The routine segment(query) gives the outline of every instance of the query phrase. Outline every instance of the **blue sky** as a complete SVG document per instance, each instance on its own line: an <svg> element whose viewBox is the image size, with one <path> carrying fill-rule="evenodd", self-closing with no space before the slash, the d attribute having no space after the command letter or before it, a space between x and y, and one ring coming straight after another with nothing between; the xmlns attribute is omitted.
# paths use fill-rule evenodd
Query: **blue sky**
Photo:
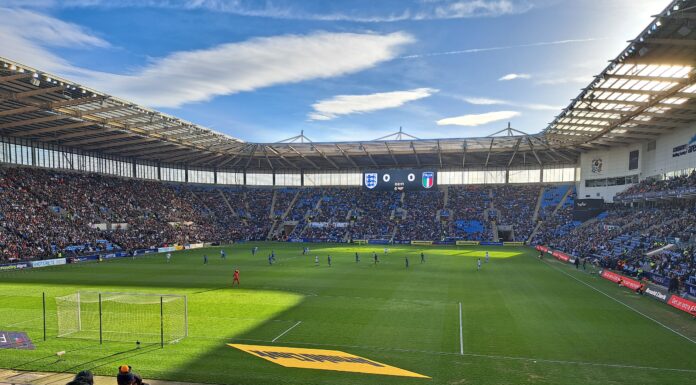
<svg viewBox="0 0 696 385"><path fill-rule="evenodd" d="M509 120L514 128L530 133L540 132L583 86L627 45L669 1L663 0L417 0L268 1L176 0L0 0L0 56L77 81L84 85L142 104L248 141L275 142L298 134L302 130L314 141L370 140L398 131L399 127L419 138L484 136L504 128Z"/></svg>

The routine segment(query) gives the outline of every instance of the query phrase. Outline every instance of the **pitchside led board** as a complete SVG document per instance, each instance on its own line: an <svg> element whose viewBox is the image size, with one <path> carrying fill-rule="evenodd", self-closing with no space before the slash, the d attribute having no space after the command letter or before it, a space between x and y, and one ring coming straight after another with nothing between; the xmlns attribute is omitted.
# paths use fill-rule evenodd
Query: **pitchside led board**
<svg viewBox="0 0 696 385"><path fill-rule="evenodd" d="M409 191L434 189L436 186L436 171L420 169L418 170L390 170L368 171L363 174L363 185L365 189L377 191Z"/></svg>

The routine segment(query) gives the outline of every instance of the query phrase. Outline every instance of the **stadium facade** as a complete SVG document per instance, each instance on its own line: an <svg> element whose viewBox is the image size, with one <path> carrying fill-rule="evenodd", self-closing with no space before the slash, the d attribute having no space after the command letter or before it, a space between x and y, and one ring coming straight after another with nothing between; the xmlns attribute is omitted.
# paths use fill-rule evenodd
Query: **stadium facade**
<svg viewBox="0 0 696 385"><path fill-rule="evenodd" d="M577 182L578 196L611 201L616 193L645 178L661 178L687 172L696 166L696 122L696 27L692 27L694 1L674 1L602 71L541 133L530 135L509 128L487 138L418 139L402 132L376 140L326 143L313 142L303 135L275 143L251 143L132 103L7 59L0 59L0 163L102 173L126 177L165 181L225 185L270 186L361 186L364 181L362 173L371 170L398 169L427 169L436 172L438 185Z"/></svg>

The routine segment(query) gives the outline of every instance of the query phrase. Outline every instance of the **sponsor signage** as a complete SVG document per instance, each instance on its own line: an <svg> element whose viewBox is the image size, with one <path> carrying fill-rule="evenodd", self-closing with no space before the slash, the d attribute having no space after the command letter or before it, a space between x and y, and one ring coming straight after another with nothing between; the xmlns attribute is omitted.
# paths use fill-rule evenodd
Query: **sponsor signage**
<svg viewBox="0 0 696 385"><path fill-rule="evenodd" d="M607 270L602 270L600 273L601 277L616 283L618 283L622 286L626 287L634 291L641 287L641 283L635 280Z"/></svg>
<svg viewBox="0 0 696 385"><path fill-rule="evenodd" d="M559 260L563 262L570 262L571 258L569 255L557 250L551 253L552 256Z"/></svg>
<svg viewBox="0 0 696 385"><path fill-rule="evenodd" d="M370 239L369 241L368 239L368 244L389 244L390 242L389 240L385 239Z"/></svg>
<svg viewBox="0 0 696 385"><path fill-rule="evenodd" d="M0 349L15 349L30 350L34 350L35 348L31 340L25 332L0 331Z"/></svg>
<svg viewBox="0 0 696 385"><path fill-rule="evenodd" d="M689 142L675 147L673 147L672 157L677 157L684 156L696 152L696 135L694 135Z"/></svg>
<svg viewBox="0 0 696 385"><path fill-rule="evenodd" d="M667 302L667 300L670 294L666 291L663 289L653 286L647 286L644 294L663 302Z"/></svg>
<svg viewBox="0 0 696 385"><path fill-rule="evenodd" d="M176 251L176 248L174 247L162 247L157 249L159 253L168 252Z"/></svg>
<svg viewBox="0 0 696 385"><path fill-rule="evenodd" d="M543 252L545 253L549 252L549 248L545 246L541 245L539 245L535 247L537 251Z"/></svg>
<svg viewBox="0 0 696 385"><path fill-rule="evenodd" d="M471 241L461 240L457 240L456 243L456 245L460 246L471 245L479 245L479 241Z"/></svg>
<svg viewBox="0 0 696 385"><path fill-rule="evenodd" d="M522 246L526 243L522 242L519 242L518 241L514 242L503 242L503 245L506 246Z"/></svg>
<svg viewBox="0 0 696 385"><path fill-rule="evenodd" d="M6 271L19 270L29 268L32 266L28 263L24 262L20 263L18 263L6 264L0 265L0 271Z"/></svg>
<svg viewBox="0 0 696 385"><path fill-rule="evenodd" d="M66 258L57 258L59 259L54 259L35 261L30 262L32 267L35 268L53 266L66 264Z"/></svg>
<svg viewBox="0 0 696 385"><path fill-rule="evenodd" d="M384 375L405 377L426 378L430 377L361 357L340 351L317 349L294 348L288 347L235 344L227 344L230 346L268 361L285 367L337 371Z"/></svg>
<svg viewBox="0 0 696 385"><path fill-rule="evenodd" d="M431 241L423 241L414 240L410 241L410 244L415 245L431 245L434 243Z"/></svg>
<svg viewBox="0 0 696 385"><path fill-rule="evenodd" d="M678 309L688 313L692 315L696 316L696 302L691 301L675 295L672 295L667 302L670 305Z"/></svg>
<svg viewBox="0 0 696 385"><path fill-rule="evenodd" d="M437 174L434 170L418 169L407 170L399 169L393 169L391 170L384 170L368 171L363 174L363 187L369 190L386 191L428 190L435 188L437 184Z"/></svg>
<svg viewBox="0 0 696 385"><path fill-rule="evenodd" d="M479 245L488 246L502 246L503 242L484 241L481 241L480 240Z"/></svg>

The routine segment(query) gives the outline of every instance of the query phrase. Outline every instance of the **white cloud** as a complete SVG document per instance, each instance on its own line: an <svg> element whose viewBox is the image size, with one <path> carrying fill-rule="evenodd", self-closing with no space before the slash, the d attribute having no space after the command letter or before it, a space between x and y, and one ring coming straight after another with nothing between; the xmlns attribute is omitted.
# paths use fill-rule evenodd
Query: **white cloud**
<svg viewBox="0 0 696 385"><path fill-rule="evenodd" d="M458 1L450 2L444 5L438 6L433 10L433 15L438 18L445 19L498 16L526 12L531 8L531 4L521 4L506 0L498 0L494 1L486 0L467 0L465 1Z"/></svg>
<svg viewBox="0 0 696 385"><path fill-rule="evenodd" d="M510 73L505 75L498 79L500 81L509 81L519 79L530 79L532 75L522 73L518 74L519 73Z"/></svg>
<svg viewBox="0 0 696 385"><path fill-rule="evenodd" d="M458 19L480 17L494 17L527 12L533 7L531 3L525 0L447 0L417 3L408 7L379 13L360 10L342 11L329 11L325 13L315 13L299 7L295 4L289 5L281 1L256 2L239 0L6 0L10 5L30 7L53 7L76 8L87 7L110 8L124 8L129 7L194 10L199 9L242 16L294 20L359 22L368 23L395 22L409 20L429 20Z"/></svg>
<svg viewBox="0 0 696 385"><path fill-rule="evenodd" d="M598 41L604 39L590 38L585 39L570 39L554 41L537 42L515 45L501 46L474 48L459 50L414 54L402 56L400 59L414 59L438 56L456 55L465 54L485 52L506 50L522 48L539 47L561 45L582 43Z"/></svg>
<svg viewBox="0 0 696 385"><path fill-rule="evenodd" d="M512 118L520 115L520 113L516 111L495 111L497 112L492 112L480 114L471 114L441 119L436 122L439 126L446 125L469 126L478 126L493 122Z"/></svg>
<svg viewBox="0 0 696 385"><path fill-rule="evenodd" d="M66 47L82 49L95 48L105 48L111 46L108 42L101 38L94 35L84 28L75 24L64 22L46 15L23 9L0 8L0 55L27 65L38 66L45 70L56 71L64 70L70 67L64 59L50 52L47 47Z"/></svg>
<svg viewBox="0 0 696 385"><path fill-rule="evenodd" d="M473 105L506 105L521 108L532 110L545 111L558 111L564 108L560 106L538 103L522 103L499 99L488 98L484 97L465 97L455 96L455 97Z"/></svg>
<svg viewBox="0 0 696 385"><path fill-rule="evenodd" d="M26 10L0 8L0 55L33 67L67 77L86 86L151 107L177 107L187 103L206 101L216 96L232 94L277 85L342 76L371 68L398 55L403 47L415 40L411 35L400 32L381 35L369 33L336 33L320 32L304 35L285 35L251 39L246 41L219 45L208 49L177 52L152 61L142 68L126 74L107 73L76 67L52 52L49 47L66 46L81 48L108 48L109 43L78 26L41 14Z"/></svg>
<svg viewBox="0 0 696 385"><path fill-rule="evenodd" d="M365 70L395 57L403 46L414 41L410 35L398 32L385 35L319 32L307 35L286 35L253 39L238 43L223 44L209 49L174 53L164 58L155 61L143 69L131 75L91 74L83 79L85 83L137 102L152 106L177 107L186 103L205 101L215 96L232 94L280 84L294 83L314 79L331 78Z"/></svg>
<svg viewBox="0 0 696 385"><path fill-rule="evenodd" d="M508 102L503 100L481 97L465 97L461 99L470 104L477 105L496 105L511 104Z"/></svg>
<svg viewBox="0 0 696 385"><path fill-rule="evenodd" d="M431 88L418 88L410 90L386 92L361 95L338 95L331 98L319 101L311 106L315 110L308 115L310 120L330 120L342 115L346 115L358 113L363 113L386 109L399 107L408 102L426 98L439 91Z"/></svg>

